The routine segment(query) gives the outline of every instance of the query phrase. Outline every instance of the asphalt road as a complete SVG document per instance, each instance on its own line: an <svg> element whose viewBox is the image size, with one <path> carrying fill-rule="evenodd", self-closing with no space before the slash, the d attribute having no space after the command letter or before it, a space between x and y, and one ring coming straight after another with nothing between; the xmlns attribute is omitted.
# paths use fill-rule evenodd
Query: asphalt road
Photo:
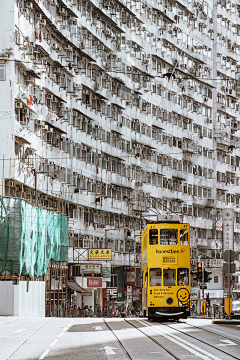
<svg viewBox="0 0 240 360"><path fill-rule="evenodd" d="M174 359L189 360L201 359L208 360L225 360L240 359L240 326L219 325L211 324L211 320L193 319L177 323L172 322L162 324L149 322L145 319L134 318L125 320L121 318L106 319L98 318L25 318L0 317L0 360L14 359L23 360L47 359L70 360L80 359L89 360L123 360L127 359L140 360L153 360L157 359L170 360Z"/></svg>

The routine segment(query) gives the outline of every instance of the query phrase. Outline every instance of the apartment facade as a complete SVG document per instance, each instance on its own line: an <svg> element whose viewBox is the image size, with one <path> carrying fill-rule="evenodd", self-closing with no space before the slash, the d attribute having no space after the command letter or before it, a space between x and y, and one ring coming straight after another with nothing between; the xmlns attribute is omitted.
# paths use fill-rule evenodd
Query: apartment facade
<svg viewBox="0 0 240 360"><path fill-rule="evenodd" d="M78 284L84 286L83 268L87 265L102 265L101 270L91 272L91 278L103 278L102 268L106 260L88 261L89 249L111 249L112 283L102 282L97 291L88 288L89 304L105 306L105 286L116 287L114 277L119 269L123 269L126 283L126 269L135 269L135 279L139 277L137 269L140 265L140 237L146 218L152 219L159 213L178 213L191 227L192 258L196 259L197 253L214 258L222 258L221 210L227 207L234 208L236 214L235 243L238 250L240 227L239 199L240 195L239 175L240 143L238 60L240 48L239 2L223 1L216 2L168 1L145 1L31 0L1 1L0 17L3 30L0 35L0 118L1 122L0 171L2 195L22 198L42 207L65 214L69 217L69 275L73 281L80 277ZM82 307L83 293L75 300ZM137 279L132 285L139 286ZM100 297L101 301L93 302Z"/></svg>

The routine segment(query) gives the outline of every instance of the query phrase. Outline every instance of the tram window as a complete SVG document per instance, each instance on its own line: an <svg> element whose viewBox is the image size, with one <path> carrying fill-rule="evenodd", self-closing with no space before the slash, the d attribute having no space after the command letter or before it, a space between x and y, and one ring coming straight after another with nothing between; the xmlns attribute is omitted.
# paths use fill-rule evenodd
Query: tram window
<svg viewBox="0 0 240 360"><path fill-rule="evenodd" d="M157 245L158 243L158 229L150 229L149 234L149 244L152 245Z"/></svg>
<svg viewBox="0 0 240 360"><path fill-rule="evenodd" d="M177 280L178 286L188 286L189 284L189 269L187 268L178 268L177 271Z"/></svg>
<svg viewBox="0 0 240 360"><path fill-rule="evenodd" d="M188 245L188 229L184 228L186 229L180 229L180 245Z"/></svg>
<svg viewBox="0 0 240 360"><path fill-rule="evenodd" d="M160 244L163 245L177 245L178 243L178 230L176 229L160 229Z"/></svg>
<svg viewBox="0 0 240 360"><path fill-rule="evenodd" d="M161 268L151 268L150 271L150 286L161 286L162 284L162 272Z"/></svg>
<svg viewBox="0 0 240 360"><path fill-rule="evenodd" d="M175 274L175 269L164 269L163 272L163 285L166 286L174 286L176 285Z"/></svg>

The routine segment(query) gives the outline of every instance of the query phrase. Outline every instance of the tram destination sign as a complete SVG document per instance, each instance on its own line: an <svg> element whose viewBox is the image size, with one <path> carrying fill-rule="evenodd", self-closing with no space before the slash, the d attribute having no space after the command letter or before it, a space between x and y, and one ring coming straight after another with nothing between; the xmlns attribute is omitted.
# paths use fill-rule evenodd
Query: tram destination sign
<svg viewBox="0 0 240 360"><path fill-rule="evenodd" d="M172 255L170 256L165 256L165 254L162 258L162 263L165 264L177 264L177 256Z"/></svg>

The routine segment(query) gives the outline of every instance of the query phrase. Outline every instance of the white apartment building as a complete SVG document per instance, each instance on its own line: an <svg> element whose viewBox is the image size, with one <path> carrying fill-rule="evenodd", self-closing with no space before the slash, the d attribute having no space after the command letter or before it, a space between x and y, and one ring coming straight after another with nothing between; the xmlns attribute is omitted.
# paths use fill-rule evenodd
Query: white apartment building
<svg viewBox="0 0 240 360"><path fill-rule="evenodd" d="M227 207L234 208L236 214L235 243L238 250L240 227L239 199L240 133L238 76L240 48L240 2L226 1L147 0L143 1L111 0L0 0L1 7L0 58L0 139L0 174L2 195L20 197L36 204L69 215L69 264L84 264L88 261L87 248L112 248L112 266L139 266L140 235L146 216L154 220L154 214L177 213L191 225L192 258L198 253L217 258L222 256L221 210Z"/></svg>

